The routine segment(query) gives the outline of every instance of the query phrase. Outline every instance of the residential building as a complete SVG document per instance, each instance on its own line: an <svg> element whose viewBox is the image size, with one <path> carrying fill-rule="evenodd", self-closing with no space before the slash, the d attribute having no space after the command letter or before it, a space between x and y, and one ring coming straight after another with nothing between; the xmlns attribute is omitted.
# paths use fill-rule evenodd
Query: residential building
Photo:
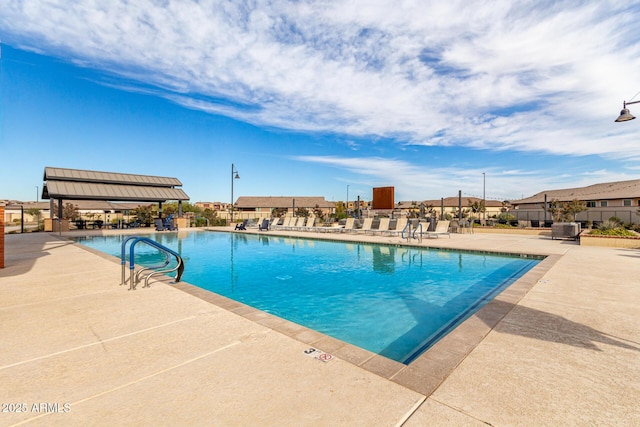
<svg viewBox="0 0 640 427"><path fill-rule="evenodd" d="M286 215L291 216L299 208L304 208L310 211L316 209L320 209L324 215L329 215L335 212L335 202L326 201L324 197L288 196L243 196L236 199L234 218L239 219L255 219L270 218L274 209L286 209Z"/></svg>
<svg viewBox="0 0 640 427"><path fill-rule="evenodd" d="M555 200L562 202L570 202L574 200L585 202L587 210L577 214L576 220L582 222L600 222L605 221L612 217L616 217L624 222L635 223L640 223L639 209L640 205L640 179L596 184L584 187L542 191L524 199L511 201L514 209L510 212L520 220L551 221L552 217L549 211L549 203Z"/></svg>
<svg viewBox="0 0 640 427"><path fill-rule="evenodd" d="M396 204L396 209L400 209L402 213L407 214L413 212L420 212L422 205L426 215L428 215L429 210L433 210L438 218L446 215L456 216L460 205L463 212L470 212L470 205L476 203L482 203L483 199L472 197L463 196L460 198L456 196L438 199L417 201L401 201ZM473 216L477 219L486 219L495 217L504 211L509 211L510 205L504 202L493 200L485 200L485 213L468 213L464 216Z"/></svg>

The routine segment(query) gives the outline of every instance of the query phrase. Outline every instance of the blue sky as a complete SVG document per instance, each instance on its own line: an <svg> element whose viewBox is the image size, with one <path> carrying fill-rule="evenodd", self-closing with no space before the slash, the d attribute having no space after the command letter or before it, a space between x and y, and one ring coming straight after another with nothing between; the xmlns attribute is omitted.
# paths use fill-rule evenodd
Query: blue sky
<svg viewBox="0 0 640 427"><path fill-rule="evenodd" d="M58 1L0 0L0 160L0 199L34 200L46 166L179 177L192 201L229 201L232 162L242 178L234 182L234 196L323 196L332 201L371 197L373 187L395 186L396 201L437 199L458 194L482 197L484 173L487 199L513 200L545 190L640 178L640 121L613 123L625 100L640 100L640 2L514 1L243 1Z"/></svg>

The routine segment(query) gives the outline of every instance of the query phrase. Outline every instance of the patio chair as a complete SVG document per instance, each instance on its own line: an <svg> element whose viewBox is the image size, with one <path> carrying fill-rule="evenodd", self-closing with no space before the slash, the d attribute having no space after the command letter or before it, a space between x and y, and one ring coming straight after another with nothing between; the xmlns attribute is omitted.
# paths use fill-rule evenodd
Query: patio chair
<svg viewBox="0 0 640 427"><path fill-rule="evenodd" d="M395 228L394 230L390 230L388 231L390 235L397 236L402 234L408 222L407 218L405 217L401 217L403 218L399 218L396 222Z"/></svg>
<svg viewBox="0 0 640 427"><path fill-rule="evenodd" d="M178 230L174 223L173 219L166 219L164 223L164 226L165 230L172 231Z"/></svg>
<svg viewBox="0 0 640 427"><path fill-rule="evenodd" d="M241 222L243 223L239 223L235 225L235 230L246 230L247 222L248 224L248 219L246 219Z"/></svg>
<svg viewBox="0 0 640 427"><path fill-rule="evenodd" d="M290 231L300 230L303 226L306 219L305 217L298 217L297 220L293 221L292 222L289 228Z"/></svg>
<svg viewBox="0 0 640 427"><path fill-rule="evenodd" d="M439 238L440 235L447 235L450 239L450 234L449 229L450 221L444 220L442 220L437 222L435 230L424 233L422 233L427 235L427 237L432 237Z"/></svg>
<svg viewBox="0 0 640 427"><path fill-rule="evenodd" d="M386 232L389 232L390 219L388 218L381 218L377 229L375 229L369 230L370 233L374 235L379 233L381 235Z"/></svg>
<svg viewBox="0 0 640 427"><path fill-rule="evenodd" d="M292 217L285 217L282 224L280 225L274 226L276 227L272 229L282 230L286 229L290 226L291 222L294 218Z"/></svg>
<svg viewBox="0 0 640 427"><path fill-rule="evenodd" d="M362 227L359 229L357 229L353 230L357 233L364 232L366 235L368 231L371 231L371 227L373 222L373 218L366 218L363 223Z"/></svg>
<svg viewBox="0 0 640 427"><path fill-rule="evenodd" d="M315 216L310 216L312 217L307 218L306 224L299 229L302 231L314 231L315 229L314 225L316 218Z"/></svg>
<svg viewBox="0 0 640 427"><path fill-rule="evenodd" d="M270 222L269 219L264 218L262 222L263 223L258 226L259 231L268 231L269 229Z"/></svg>
<svg viewBox="0 0 640 427"><path fill-rule="evenodd" d="M343 228L338 228L339 232L350 232L355 230L355 218L348 218Z"/></svg>

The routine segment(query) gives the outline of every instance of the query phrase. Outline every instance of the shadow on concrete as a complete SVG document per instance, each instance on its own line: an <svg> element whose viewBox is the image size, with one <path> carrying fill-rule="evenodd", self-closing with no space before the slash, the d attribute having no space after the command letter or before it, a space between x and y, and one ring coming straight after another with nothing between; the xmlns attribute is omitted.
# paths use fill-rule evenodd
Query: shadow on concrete
<svg viewBox="0 0 640 427"><path fill-rule="evenodd" d="M4 268L0 270L0 278L20 275L29 272L37 260L42 257L48 256L50 250L54 250L59 247L66 246L74 243L51 233L25 233L23 234L5 234L5 257Z"/></svg>
<svg viewBox="0 0 640 427"><path fill-rule="evenodd" d="M597 344L604 344L640 352L640 343L605 333L558 315L502 301L495 300L491 302L509 314L493 329L497 332L516 335L589 349L596 351L602 351ZM496 323L495 318L489 311L481 310L475 315L491 327Z"/></svg>

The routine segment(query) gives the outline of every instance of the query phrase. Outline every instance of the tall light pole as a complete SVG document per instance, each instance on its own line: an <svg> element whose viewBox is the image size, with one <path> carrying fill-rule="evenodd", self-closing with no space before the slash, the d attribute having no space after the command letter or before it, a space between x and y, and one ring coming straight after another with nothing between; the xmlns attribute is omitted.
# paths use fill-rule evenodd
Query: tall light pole
<svg viewBox="0 0 640 427"><path fill-rule="evenodd" d="M486 196L485 192L486 188L486 176L484 172L483 173L483 207L482 205L483 211L483 218L486 222Z"/></svg>
<svg viewBox="0 0 640 427"><path fill-rule="evenodd" d="M35 186L36 190L36 204L39 200L39 187L37 186Z"/></svg>
<svg viewBox="0 0 640 427"><path fill-rule="evenodd" d="M347 185L347 189L346 202L345 211L347 215L347 217L349 216L348 213L349 194L349 185Z"/></svg>
<svg viewBox="0 0 640 427"><path fill-rule="evenodd" d="M234 200L234 179L239 179L240 177L237 170L236 170L234 165L232 162L231 173L231 195L230 216L230 224L234 223L233 222Z"/></svg>

